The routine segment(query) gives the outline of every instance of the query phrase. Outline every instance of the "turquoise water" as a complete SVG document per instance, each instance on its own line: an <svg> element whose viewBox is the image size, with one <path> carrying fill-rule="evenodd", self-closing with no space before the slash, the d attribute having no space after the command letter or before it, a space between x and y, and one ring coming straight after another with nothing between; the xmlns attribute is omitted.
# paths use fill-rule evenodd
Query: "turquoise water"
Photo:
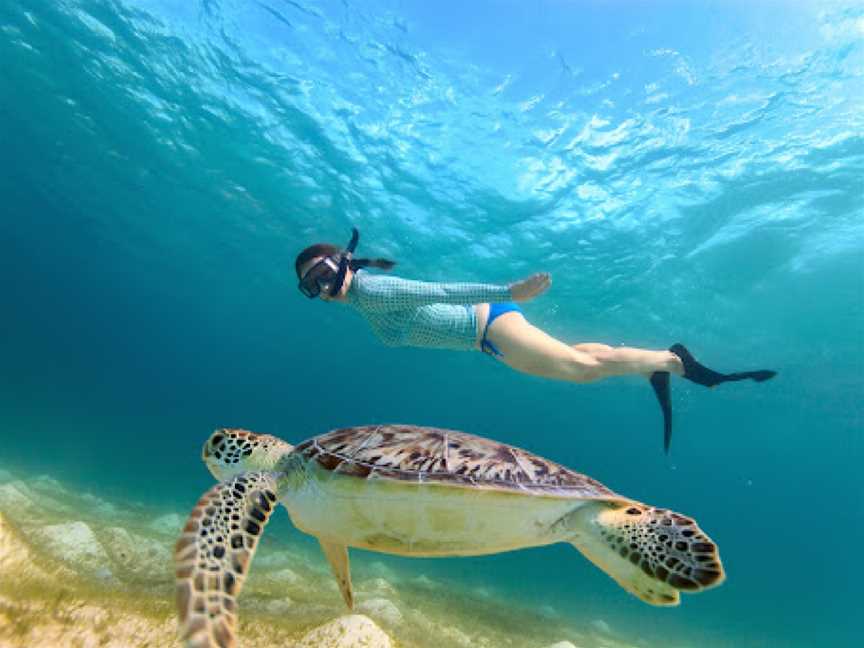
<svg viewBox="0 0 864 648"><path fill-rule="evenodd" d="M522 606L553 606L577 618L604 618L629 637L694 646L851 646L860 635L860 545L864 538L862 407L864 392L864 44L864 6L854 3L543 2L378 2L70 2L0 2L0 359L0 429L4 464L50 473L104 495L187 509L212 481L199 459L202 440L217 426L242 426L296 442L334 427L379 422L404 422L457 428L522 446L581 470L629 497L692 514L720 546L729 581L670 610L644 606L565 546L485 558L434 561L388 560L389 565L493 589ZM294 254L312 241L346 242L353 224L362 231L360 253L397 259L402 277L507 282L541 269L553 273L553 289L524 308L529 319L563 339L663 348L680 339L718 369L776 367L781 376L766 385L732 384L710 391L674 381L676 427L671 456L663 456L659 413L645 381L631 377L579 387L520 376L478 354L382 348L355 312L302 298L295 289ZM283 518L267 531L307 543Z"/></svg>

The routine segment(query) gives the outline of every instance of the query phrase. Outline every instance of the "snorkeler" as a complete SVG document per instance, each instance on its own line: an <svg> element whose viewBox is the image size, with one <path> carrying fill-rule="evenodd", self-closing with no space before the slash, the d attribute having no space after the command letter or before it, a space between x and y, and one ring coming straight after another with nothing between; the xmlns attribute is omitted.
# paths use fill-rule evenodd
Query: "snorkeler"
<svg viewBox="0 0 864 648"><path fill-rule="evenodd" d="M351 241L345 249L322 243L309 246L298 255L295 262L300 291L308 297L349 304L355 307L368 322L379 339L388 346L411 346L460 350L480 350L518 371L536 376L578 383L585 383L613 376L640 374L648 377L660 404L664 420L664 447L668 452L671 436L670 373L707 387L713 387L724 382L748 379L760 382L773 378L777 372L765 370L725 374L711 370L699 363L682 344L675 344L668 350L648 350L595 343L567 344L551 336L528 322L516 302L525 302L545 292L552 283L548 273L539 273L506 286L471 283L431 283L369 273L364 268L391 269L396 263L385 259L352 258L359 239L359 232L354 228Z"/></svg>

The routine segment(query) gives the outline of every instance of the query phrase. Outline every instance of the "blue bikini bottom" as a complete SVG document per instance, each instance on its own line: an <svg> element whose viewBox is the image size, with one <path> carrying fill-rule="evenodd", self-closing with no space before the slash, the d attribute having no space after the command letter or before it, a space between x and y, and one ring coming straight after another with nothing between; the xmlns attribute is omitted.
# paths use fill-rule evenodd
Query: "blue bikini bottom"
<svg viewBox="0 0 864 648"><path fill-rule="evenodd" d="M500 316L509 312L517 312L522 313L521 309L517 304L510 302L502 303L491 303L489 307L489 311L487 320L480 343L480 347L483 352L493 356L503 357L503 355L488 338L487 336L490 325Z"/></svg>

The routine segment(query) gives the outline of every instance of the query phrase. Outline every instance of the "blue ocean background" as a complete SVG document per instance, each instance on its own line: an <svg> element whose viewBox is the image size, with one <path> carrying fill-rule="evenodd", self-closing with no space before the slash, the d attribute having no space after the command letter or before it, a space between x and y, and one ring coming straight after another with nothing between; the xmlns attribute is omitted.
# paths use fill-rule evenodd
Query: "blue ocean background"
<svg viewBox="0 0 864 648"><path fill-rule="evenodd" d="M852 2L635 2L590 0L366 1L6 0L0 3L0 454L4 465L55 476L106 497L186 510L213 481L200 460L200 445L216 426L243 427L296 442L335 427L398 421L459 429L519 445L593 476L623 495L693 515L720 546L729 581L672 609L654 609L630 597L567 545L473 559L406 560L356 552L355 563L383 560L397 570L433 573L459 587L483 586L513 605L541 610L548 604L576 620L604 619L623 636L652 645L763 647L854 646L860 638L864 488L864 4ZM563 339L662 348L681 340L709 365L725 370L770 367L781 372L770 384L737 383L709 390L674 380L675 435L670 456L663 455L660 413L646 381L635 377L575 386L521 376L480 354L384 348L351 309L304 299L296 290L294 255L313 241L346 243L353 225L361 230L360 254L395 258L399 276L428 280L510 282L538 270L552 272L553 288L524 309L529 320ZM311 543L282 516L267 530L293 543Z"/></svg>

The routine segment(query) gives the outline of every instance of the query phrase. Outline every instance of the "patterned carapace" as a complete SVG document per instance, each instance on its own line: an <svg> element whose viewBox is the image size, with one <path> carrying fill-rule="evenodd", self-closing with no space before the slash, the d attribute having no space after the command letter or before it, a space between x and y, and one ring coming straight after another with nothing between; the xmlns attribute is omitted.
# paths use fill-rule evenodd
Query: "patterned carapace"
<svg viewBox="0 0 864 648"><path fill-rule="evenodd" d="M331 472L362 478L385 478L426 483L441 483L527 492L555 496L607 499L620 497L594 479L521 449L458 431L408 425L372 425L338 429L308 440L295 447L295 451Z"/></svg>

